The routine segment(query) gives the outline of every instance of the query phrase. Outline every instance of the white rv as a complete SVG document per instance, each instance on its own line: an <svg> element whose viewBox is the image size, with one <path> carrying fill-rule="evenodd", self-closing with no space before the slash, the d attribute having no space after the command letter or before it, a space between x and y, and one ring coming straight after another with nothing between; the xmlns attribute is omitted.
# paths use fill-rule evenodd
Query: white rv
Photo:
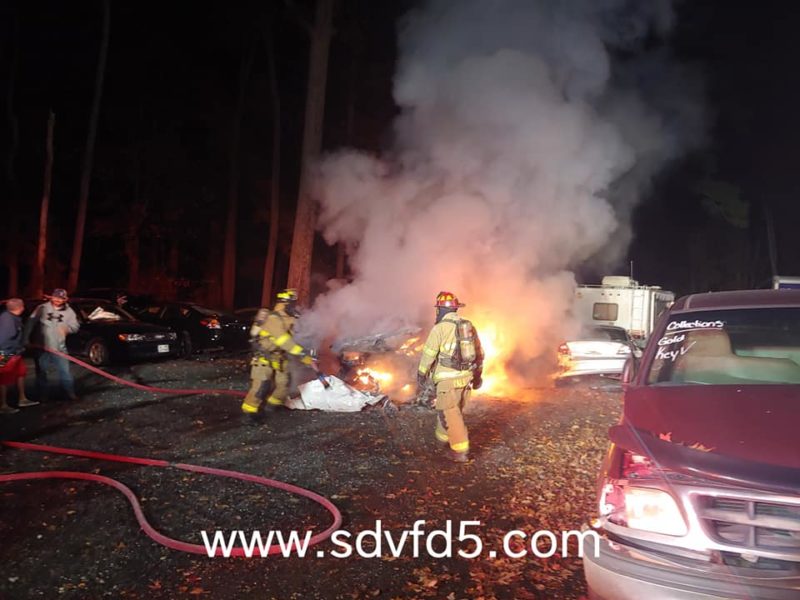
<svg viewBox="0 0 800 600"><path fill-rule="evenodd" d="M641 285L630 277L624 276L604 276L601 285L581 285L576 288L574 307L575 314L587 324L617 326L626 329L633 338L646 339L650 334L659 315L674 302L675 296L673 292L664 290L659 286L651 286Z"/></svg>
<svg viewBox="0 0 800 600"><path fill-rule="evenodd" d="M800 277L774 276L772 280L772 285L773 289L800 289Z"/></svg>

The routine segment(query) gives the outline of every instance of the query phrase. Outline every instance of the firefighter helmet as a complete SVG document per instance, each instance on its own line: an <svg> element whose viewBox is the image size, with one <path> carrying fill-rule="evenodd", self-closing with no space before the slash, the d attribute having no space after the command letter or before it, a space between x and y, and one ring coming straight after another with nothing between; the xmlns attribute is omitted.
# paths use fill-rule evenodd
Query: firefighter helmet
<svg viewBox="0 0 800 600"><path fill-rule="evenodd" d="M452 292L442 291L437 296L435 306L437 308L459 308L465 306L465 304L460 303L456 296Z"/></svg>
<svg viewBox="0 0 800 600"><path fill-rule="evenodd" d="M298 295L296 290L290 288L282 291L277 294L276 297L277 304L283 304L285 312L290 316L296 318L300 316L300 312L297 307Z"/></svg>
<svg viewBox="0 0 800 600"><path fill-rule="evenodd" d="M296 290L292 289L286 289L276 294L276 299L278 302L289 303L295 302L298 300L298 296Z"/></svg>

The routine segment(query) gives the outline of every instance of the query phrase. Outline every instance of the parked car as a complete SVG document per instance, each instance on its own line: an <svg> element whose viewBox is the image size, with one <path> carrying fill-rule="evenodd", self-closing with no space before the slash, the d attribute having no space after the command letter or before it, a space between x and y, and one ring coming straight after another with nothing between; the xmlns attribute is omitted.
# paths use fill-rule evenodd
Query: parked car
<svg viewBox="0 0 800 600"><path fill-rule="evenodd" d="M99 366L114 362L155 358L174 357L178 352L177 334L168 328L139 321L128 312L112 303L102 299L71 298L68 302L75 312L80 324L80 331L67 337L67 346L70 353L79 357L85 357L90 364Z"/></svg>
<svg viewBox="0 0 800 600"><path fill-rule="evenodd" d="M624 405L622 421L609 432L611 442L598 482L598 555L585 553L584 567L591 598L607 600L733 598L784 600L800 598L800 309L800 290L758 290L701 294L681 298L660 321L638 366L629 358L623 373Z"/></svg>
<svg viewBox="0 0 800 600"><path fill-rule="evenodd" d="M224 349L233 350L247 349L250 324L240 320L232 314L187 302L155 302L148 305L136 314L143 320L169 327L178 333L181 356L188 357L195 351Z"/></svg>
<svg viewBox="0 0 800 600"><path fill-rule="evenodd" d="M244 308L236 309L233 314L238 320L247 324L251 326L253 322L257 313L262 308L258 307L248 307Z"/></svg>
<svg viewBox="0 0 800 600"><path fill-rule="evenodd" d="M135 315L155 300L154 296L150 294L135 292L123 288L111 287L105 288L90 288L86 290L80 290L72 294L76 297L86 298L103 299L122 307L131 314Z"/></svg>
<svg viewBox="0 0 800 600"><path fill-rule="evenodd" d="M558 348L558 358L559 370L557 374L558 379L562 379L588 375L607 375L618 376L622 373L624 365L629 356L641 356L641 350L636 346L628 333L624 328L613 326L593 326L577 339L565 342Z"/></svg>

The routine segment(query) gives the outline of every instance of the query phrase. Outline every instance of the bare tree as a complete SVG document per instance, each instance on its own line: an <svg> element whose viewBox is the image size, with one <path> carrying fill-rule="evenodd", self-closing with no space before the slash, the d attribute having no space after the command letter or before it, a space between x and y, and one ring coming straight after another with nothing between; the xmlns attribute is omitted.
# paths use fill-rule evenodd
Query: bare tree
<svg viewBox="0 0 800 600"><path fill-rule="evenodd" d="M10 136L6 167L6 177L8 188L8 200L11 207L10 218L6 224L8 228L6 239L7 246L5 255L8 272L8 296L17 296L19 288L19 247L20 243L19 226L19 190L16 178L16 156L19 143L19 126L14 106L15 86L19 54L18 49L18 21L15 16L12 25L12 51L6 101L6 112Z"/></svg>
<svg viewBox="0 0 800 600"><path fill-rule="evenodd" d="M45 263L47 247L47 229L52 180L52 171L54 155L53 146L55 115L51 109L48 117L45 150L45 164L43 182L43 189L40 207L39 226L37 252L32 281L33 296L41 297L44 291L45 271Z"/></svg>
<svg viewBox="0 0 800 600"><path fill-rule="evenodd" d="M281 111L280 96L278 88L274 49L271 35L264 34L264 40L266 45L268 61L269 82L272 108L272 130L271 177L268 246L264 266L261 299L261 306L269 306L271 302L279 231L280 213L281 125Z"/></svg>
<svg viewBox="0 0 800 600"><path fill-rule="evenodd" d="M96 138L97 125L102 94L108 46L110 25L110 11L109 0L103 0L103 18L101 42L96 72L93 100L90 117L89 127L82 165L78 208L68 282L68 289L73 290L77 287L80 270L89 192L92 172L94 147Z"/></svg>
<svg viewBox="0 0 800 600"><path fill-rule="evenodd" d="M316 208L314 199L310 195L310 179L311 169L321 150L323 129L329 50L333 29L332 25L334 0L317 0L315 24L309 28L311 39L311 46L309 56L309 65L300 182L297 209L295 217L288 276L289 286L297 289L301 304L310 303L310 285L314 235L316 224Z"/></svg>
<svg viewBox="0 0 800 600"><path fill-rule="evenodd" d="M775 231L773 215L768 205L765 201L762 205L764 216L768 248L768 254L770 265L771 274L773 278L778 275L778 260L777 243Z"/></svg>
<svg viewBox="0 0 800 600"><path fill-rule="evenodd" d="M238 204L239 196L239 147L247 84L249 79L253 58L253 43L249 43L242 56L239 73L239 86L236 106L233 118L231 141L229 153L229 185L223 261L222 294L222 303L225 308L232 309L234 304L235 290Z"/></svg>

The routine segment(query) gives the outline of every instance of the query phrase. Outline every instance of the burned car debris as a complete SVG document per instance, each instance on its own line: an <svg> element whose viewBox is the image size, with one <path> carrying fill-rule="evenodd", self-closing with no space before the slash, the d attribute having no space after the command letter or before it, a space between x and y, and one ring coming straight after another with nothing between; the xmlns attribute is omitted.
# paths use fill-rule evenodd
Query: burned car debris
<svg viewBox="0 0 800 600"><path fill-rule="evenodd" d="M394 400L402 402L415 402L415 373L418 357L423 341L420 336L421 330L415 327L407 327L388 332L339 340L331 346L331 350L336 353L339 364L338 377L357 390L372 394L387 394Z"/></svg>

